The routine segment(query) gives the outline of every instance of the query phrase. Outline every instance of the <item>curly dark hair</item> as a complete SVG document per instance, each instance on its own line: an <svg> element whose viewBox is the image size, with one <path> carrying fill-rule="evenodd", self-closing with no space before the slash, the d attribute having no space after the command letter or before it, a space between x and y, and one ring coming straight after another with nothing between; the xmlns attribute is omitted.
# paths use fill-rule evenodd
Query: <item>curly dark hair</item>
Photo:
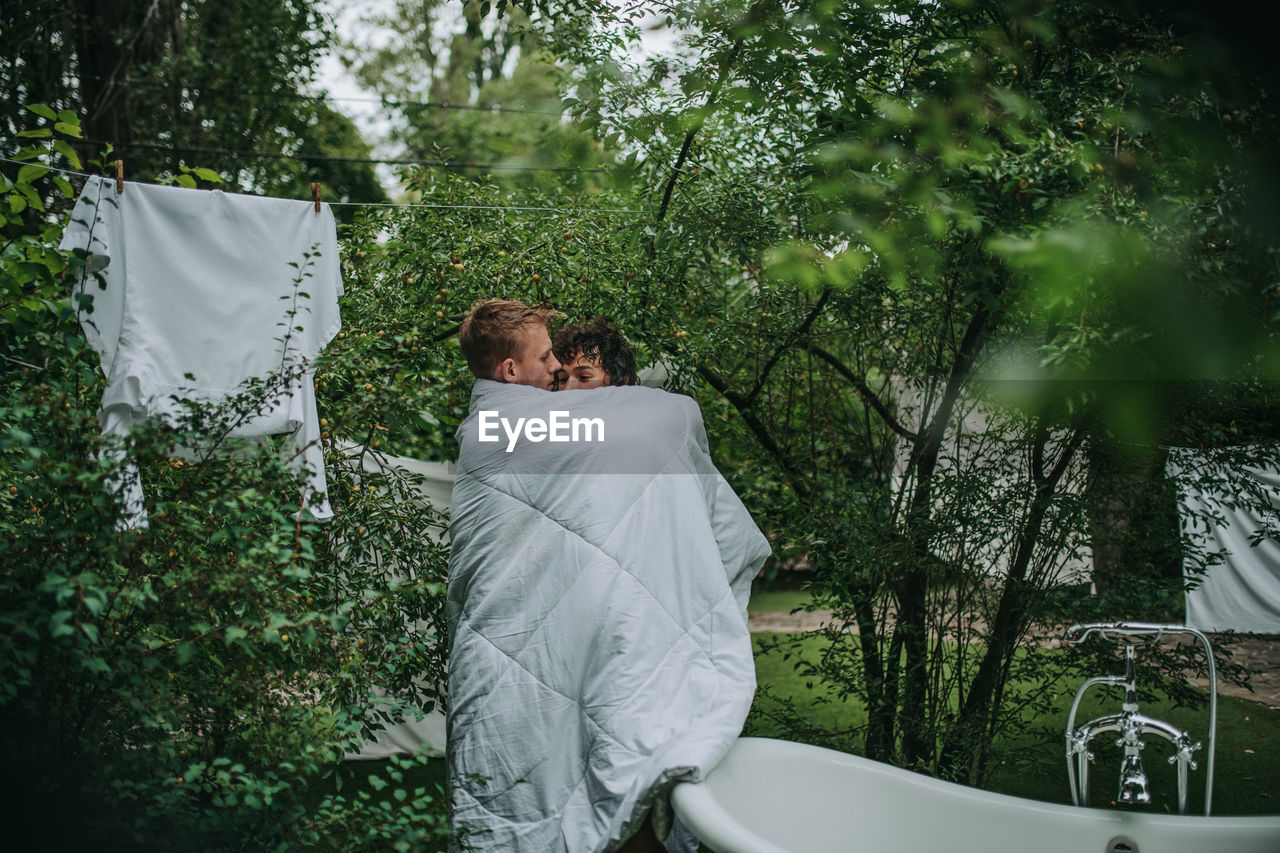
<svg viewBox="0 0 1280 853"><path fill-rule="evenodd" d="M636 360L632 349L617 327L602 315L596 315L590 322L566 325L555 332L552 339L553 351L557 359L566 366L580 355L598 363L608 374L613 386L638 385Z"/></svg>

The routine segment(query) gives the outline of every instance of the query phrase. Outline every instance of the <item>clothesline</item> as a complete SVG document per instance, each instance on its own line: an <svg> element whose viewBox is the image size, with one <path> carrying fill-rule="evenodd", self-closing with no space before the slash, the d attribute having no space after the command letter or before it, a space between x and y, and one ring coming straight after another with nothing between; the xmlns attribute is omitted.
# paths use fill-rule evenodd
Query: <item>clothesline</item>
<svg viewBox="0 0 1280 853"><path fill-rule="evenodd" d="M538 166L515 163L487 162L476 162L456 160L439 160L408 158L379 158L316 154L251 151L189 145L143 142L132 142L115 145L117 149L134 148L138 149L226 156L259 159L283 159L304 162L328 162L365 164L434 166L455 169L476 169L573 173L603 173L605 169L598 167L572 167ZM89 144L107 144L102 140L86 139Z"/></svg>
<svg viewBox="0 0 1280 853"><path fill-rule="evenodd" d="M271 92L242 90L231 87L214 86L210 87L196 87L200 92L239 95L249 97L325 101L340 101L373 103L393 107L412 107L492 113L529 114L537 115L560 116L566 111L508 107L498 105L456 104L440 101L424 101L363 96L336 96L329 94L316 95L297 92ZM166 81L130 79L124 82L125 86L145 86L174 88L173 84ZM93 74L90 79L114 82L114 78ZM178 88L188 88L180 83Z"/></svg>
<svg viewBox="0 0 1280 853"><path fill-rule="evenodd" d="M366 207L389 207L502 211L527 211L581 213L590 213L648 214L652 211L635 209L599 208L567 208L532 206L476 205L461 205L418 203L375 202L324 202L334 207L343 206Z"/></svg>
<svg viewBox="0 0 1280 853"><path fill-rule="evenodd" d="M387 207L433 209L531 212L585 213L649 214L651 211L640 209L603 208L591 208L587 207L571 208L540 206L498 205L470 205L427 203L370 202L324 202L333 207ZM92 177L91 173L6 158L0 156L0 162L6 162L21 166L36 165L54 172L82 177Z"/></svg>

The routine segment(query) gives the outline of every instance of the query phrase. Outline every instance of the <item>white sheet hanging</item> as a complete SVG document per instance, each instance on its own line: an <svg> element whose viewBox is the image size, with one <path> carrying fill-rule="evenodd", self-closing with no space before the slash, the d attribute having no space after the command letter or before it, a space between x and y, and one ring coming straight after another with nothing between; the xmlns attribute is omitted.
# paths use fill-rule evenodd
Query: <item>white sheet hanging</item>
<svg viewBox="0 0 1280 853"><path fill-rule="evenodd" d="M317 214L313 203L134 183L118 194L111 180L88 178L60 247L90 252L90 272L76 284L76 298L92 294L92 310L79 309L80 321L108 379L100 416L105 432L125 433L131 425L156 417L175 420L184 413L183 401L222 403L242 391L244 382L287 371L291 379L272 393L265 408L253 418L232 424L231 435L242 438L288 433L292 459L309 470L307 502L316 518L330 517L310 364L342 327L337 300L342 288L334 218L326 205ZM146 524L139 486L126 483L127 526Z"/></svg>
<svg viewBox="0 0 1280 853"><path fill-rule="evenodd" d="M1234 631L1280 634L1280 542L1270 537L1253 546L1250 538L1268 525L1258 502L1240 500L1239 486L1231 484L1224 466L1191 449L1176 448L1170 452L1166 471L1178 485L1180 518L1184 530L1204 537L1206 550L1223 554L1223 561L1199 576L1200 584L1186 594L1186 624L1207 632ZM1272 513L1280 512L1280 469L1275 466L1244 465L1232 474L1250 479L1254 498L1269 500ZM1192 580L1196 566L1188 564L1187 577ZM1274 516L1269 522L1274 531Z"/></svg>

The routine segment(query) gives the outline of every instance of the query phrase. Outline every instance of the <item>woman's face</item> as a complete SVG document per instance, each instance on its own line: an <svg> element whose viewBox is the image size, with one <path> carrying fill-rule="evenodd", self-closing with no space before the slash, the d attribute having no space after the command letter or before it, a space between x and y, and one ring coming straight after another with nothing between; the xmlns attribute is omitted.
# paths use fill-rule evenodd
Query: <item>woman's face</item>
<svg viewBox="0 0 1280 853"><path fill-rule="evenodd" d="M567 389L587 389L607 386L611 383L611 379L607 371L602 368L598 361L592 360L586 356L579 354L571 359L565 368L567 372L567 379L563 386Z"/></svg>

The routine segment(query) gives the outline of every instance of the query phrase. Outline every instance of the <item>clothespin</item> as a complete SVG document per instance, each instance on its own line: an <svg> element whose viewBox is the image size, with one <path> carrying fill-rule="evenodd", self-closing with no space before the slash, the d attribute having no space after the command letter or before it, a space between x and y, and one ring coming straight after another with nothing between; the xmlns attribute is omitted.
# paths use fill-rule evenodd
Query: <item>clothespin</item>
<svg viewBox="0 0 1280 853"><path fill-rule="evenodd" d="M123 193L124 183L123 160L118 158L115 162L116 172L116 185L117 193Z"/></svg>
<svg viewBox="0 0 1280 853"><path fill-rule="evenodd" d="M311 185L312 198L315 204L315 210L317 213L321 212L320 184L312 182Z"/></svg>

